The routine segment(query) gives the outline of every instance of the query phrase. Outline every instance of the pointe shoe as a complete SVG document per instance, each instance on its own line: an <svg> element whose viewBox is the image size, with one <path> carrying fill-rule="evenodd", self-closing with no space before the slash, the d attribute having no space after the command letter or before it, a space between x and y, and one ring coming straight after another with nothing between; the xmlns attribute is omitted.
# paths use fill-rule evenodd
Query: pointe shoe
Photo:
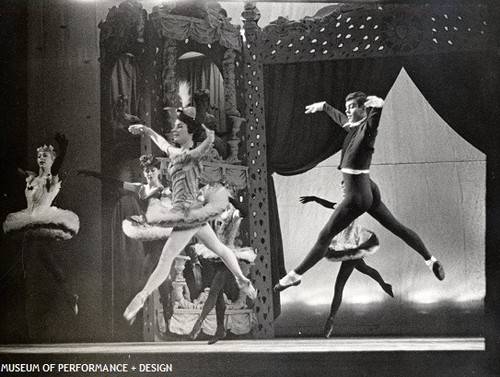
<svg viewBox="0 0 500 377"><path fill-rule="evenodd" d="M197 338L201 331L201 322L199 322L197 321L193 327L193 328L189 335L189 338L194 341Z"/></svg>
<svg viewBox="0 0 500 377"><path fill-rule="evenodd" d="M123 314L124 317L131 326L135 321L136 317L136 316L140 309L143 307L146 300L148 296L146 293L141 291L134 298L130 303L126 309Z"/></svg>
<svg viewBox="0 0 500 377"><path fill-rule="evenodd" d="M242 292L246 294L251 300L255 300L257 297L257 292L255 288L253 286L250 280L245 280L247 281L239 282L238 281L238 285Z"/></svg>
<svg viewBox="0 0 500 377"><path fill-rule="evenodd" d="M209 345L216 343L216 342L225 338L227 334L225 328L223 327L218 327L214 335L208 342Z"/></svg>
<svg viewBox="0 0 500 377"><path fill-rule="evenodd" d="M433 263L432 270L434 274L440 281L444 280L445 276L445 273L444 268L441 262L437 261L436 261Z"/></svg>
<svg viewBox="0 0 500 377"><path fill-rule="evenodd" d="M294 286L298 286L301 282L301 280L296 280L298 281L292 282L292 283L287 285L283 285L279 282L274 286L273 290L276 292L280 292L290 287Z"/></svg>
<svg viewBox="0 0 500 377"><path fill-rule="evenodd" d="M324 337L328 339L331 335L333 331L334 323L334 317L330 316L330 318L329 316L325 325L324 334L323 332Z"/></svg>
<svg viewBox="0 0 500 377"><path fill-rule="evenodd" d="M382 287L383 290L389 295L394 298L394 294L392 289L392 285L390 284L384 284Z"/></svg>

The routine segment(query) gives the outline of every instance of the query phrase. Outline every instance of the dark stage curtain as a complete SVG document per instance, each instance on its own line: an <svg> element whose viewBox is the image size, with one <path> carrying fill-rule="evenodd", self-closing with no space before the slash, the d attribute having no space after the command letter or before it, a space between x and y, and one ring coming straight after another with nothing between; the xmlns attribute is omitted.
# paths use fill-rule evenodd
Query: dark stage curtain
<svg viewBox="0 0 500 377"><path fill-rule="evenodd" d="M499 160L500 128L497 124L499 117L498 100L499 96L498 57L488 52L442 54L406 57L396 57L269 65L264 66L267 151L268 155L270 220L272 237L271 242L273 269L273 286L285 272L280 224L272 174L293 175L304 173L340 150L345 132L324 113L304 115L305 105L324 100L340 110L344 110L345 96L349 93L357 90L385 98L402 68L404 68L433 108L462 137L495 161ZM275 304L280 298L275 296Z"/></svg>

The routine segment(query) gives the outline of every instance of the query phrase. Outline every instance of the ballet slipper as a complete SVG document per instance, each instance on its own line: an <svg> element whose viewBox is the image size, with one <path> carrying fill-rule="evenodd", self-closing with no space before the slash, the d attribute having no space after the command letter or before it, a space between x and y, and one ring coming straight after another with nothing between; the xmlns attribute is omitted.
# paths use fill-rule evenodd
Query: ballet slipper
<svg viewBox="0 0 500 377"><path fill-rule="evenodd" d="M257 292L253 286L249 279L246 279L242 281L238 281L238 285L242 292L248 296L251 300L255 300L257 297Z"/></svg>
<svg viewBox="0 0 500 377"><path fill-rule="evenodd" d="M325 325L324 334L323 332L324 337L328 339L331 335L333 331L334 325L334 318L333 316L329 316Z"/></svg>
<svg viewBox="0 0 500 377"><path fill-rule="evenodd" d="M139 311L143 307L146 300L148 296L146 292L140 291L134 298L130 303L126 309L123 314L124 317L131 326L135 321L136 317L136 316Z"/></svg>
<svg viewBox="0 0 500 377"><path fill-rule="evenodd" d="M193 327L193 328L189 335L189 338L194 341L197 338L201 331L201 327L202 323L200 321L196 321L196 322Z"/></svg>
<svg viewBox="0 0 500 377"><path fill-rule="evenodd" d="M444 268L441 262L437 261L436 261L433 263L432 270L434 274L440 281L444 280L445 276L445 273Z"/></svg>
<svg viewBox="0 0 500 377"><path fill-rule="evenodd" d="M384 284L383 286L382 284L382 289L389 295L394 298L394 294L392 289L392 285L390 284Z"/></svg>
<svg viewBox="0 0 500 377"><path fill-rule="evenodd" d="M274 286L273 290L276 292L280 292L290 287L294 286L298 286L301 282L301 280L297 280L297 281L290 283L292 284L283 285L279 282Z"/></svg>
<svg viewBox="0 0 500 377"><path fill-rule="evenodd" d="M216 343L216 342L225 338L227 334L225 328L223 327L218 327L214 335L208 342L209 345Z"/></svg>

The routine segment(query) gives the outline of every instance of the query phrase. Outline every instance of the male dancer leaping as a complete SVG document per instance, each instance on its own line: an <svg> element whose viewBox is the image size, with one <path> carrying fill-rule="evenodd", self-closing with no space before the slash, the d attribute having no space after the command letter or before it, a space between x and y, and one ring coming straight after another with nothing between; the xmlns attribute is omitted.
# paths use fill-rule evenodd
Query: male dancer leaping
<svg viewBox="0 0 500 377"><path fill-rule="evenodd" d="M380 97L368 96L361 92L353 92L346 97L346 116L325 102L320 102L306 106L306 114L324 111L339 125L343 127L347 133L343 143L340 166L345 184L345 196L320 233L314 245L305 258L297 267L282 278L274 287L274 291L281 291L289 287L300 284L302 275L323 258L332 239L358 217L366 212L374 218L390 231L404 241L424 258L425 262L439 280L443 280L445 276L443 265L431 255L418 235L412 230L401 224L392 214L382 201L378 187L370 178L369 170L374 149L375 140L384 102Z"/></svg>

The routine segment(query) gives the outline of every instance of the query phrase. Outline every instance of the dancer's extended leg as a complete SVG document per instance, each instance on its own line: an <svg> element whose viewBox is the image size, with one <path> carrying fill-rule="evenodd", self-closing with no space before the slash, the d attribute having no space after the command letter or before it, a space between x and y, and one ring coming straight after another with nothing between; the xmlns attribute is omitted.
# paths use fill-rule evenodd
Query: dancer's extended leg
<svg viewBox="0 0 500 377"><path fill-rule="evenodd" d="M243 274L236 257L233 251L219 240L212 228L208 225L204 225L199 230L196 235L201 242L208 248L218 255L236 278L238 284L251 300L256 299L257 294L250 281Z"/></svg>
<svg viewBox="0 0 500 377"><path fill-rule="evenodd" d="M351 261L346 261L342 262L336 279L334 291L334 295L331 306L330 314L326 323L324 332L324 336L328 339L333 331L333 320L341 304L343 296L343 291L346 283L355 267L357 260L353 260Z"/></svg>
<svg viewBox="0 0 500 377"><path fill-rule="evenodd" d="M365 263L363 259L358 259L356 265L355 264L355 269L364 274L370 277L379 283L379 284L386 293L392 297L394 297L393 291L392 290L392 286L384 281L379 272L375 269L369 266Z"/></svg>
<svg viewBox="0 0 500 377"><path fill-rule="evenodd" d="M382 201L380 196L380 192L376 184L372 180L371 185L374 199L371 208L366 211L383 226L391 232L401 239L422 256L435 275L439 280L443 280L445 276L444 269L441 263L434 258L429 252L421 239L416 232L400 223L392 214Z"/></svg>
<svg viewBox="0 0 500 377"><path fill-rule="evenodd" d="M151 274L143 289L135 296L126 309L123 315L130 323L133 323L138 312L143 306L145 301L150 294L164 282L170 272L171 265L175 258L184 248L200 228L191 228L193 229L177 230L173 231L164 246L159 260L154 270Z"/></svg>
<svg viewBox="0 0 500 377"><path fill-rule="evenodd" d="M217 300L215 307L216 315L216 321L217 325L216 332L212 338L208 342L208 344L213 344L222 339L226 338L226 333L224 321L225 320L226 304L224 298L224 293L222 288L218 293ZM228 279L232 278L231 274L229 270L225 270L224 275L225 276L224 283Z"/></svg>
<svg viewBox="0 0 500 377"><path fill-rule="evenodd" d="M232 276L231 272L225 267L220 267L211 283L209 293L207 298L204 304L200 315L194 325L190 335L191 340L195 340L200 333L203 322L207 316L214 307L219 299L219 295L222 295L222 292L227 276Z"/></svg>
<svg viewBox="0 0 500 377"><path fill-rule="evenodd" d="M325 226L321 231L314 245L299 266L282 278L274 288L277 291L281 291L293 285L298 285L302 274L306 272L322 259L333 238L344 229L358 217L369 209L372 203L372 194L370 186L370 177L366 174L355 175L349 174L343 174L345 186L345 197L335 210Z"/></svg>

